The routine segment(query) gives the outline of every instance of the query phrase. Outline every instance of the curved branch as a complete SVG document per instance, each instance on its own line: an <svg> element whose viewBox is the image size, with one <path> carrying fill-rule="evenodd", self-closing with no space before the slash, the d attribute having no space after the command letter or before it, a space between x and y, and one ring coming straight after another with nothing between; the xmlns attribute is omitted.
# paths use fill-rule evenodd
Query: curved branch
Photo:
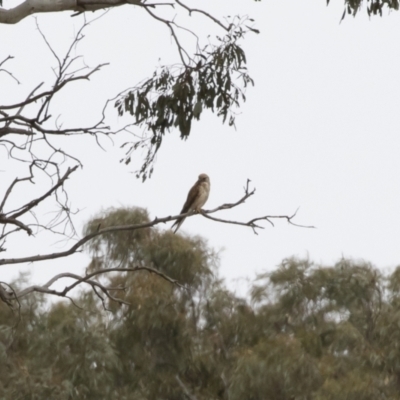
<svg viewBox="0 0 400 400"><path fill-rule="evenodd" d="M229 32L230 28L231 30L232 25L226 26L220 21L208 13L200 9L197 9L191 8L187 6L180 1L179 0L175 0L178 5L185 9L189 12L189 15L194 12L200 13L208 17L209 18L224 29L225 30Z"/></svg>
<svg viewBox="0 0 400 400"><path fill-rule="evenodd" d="M251 180L247 179L246 185L244 188L245 193L243 197L236 202L234 203L226 203L214 209L207 211L203 212L203 214L207 214L214 213L217 211L221 210L225 210L233 208L239 205L244 203L248 198L254 195L256 190L255 188L251 190L250 189L250 184Z"/></svg>
<svg viewBox="0 0 400 400"><path fill-rule="evenodd" d="M3 241L0 245L0 251L4 251L3 246L7 235L22 230L26 231L29 235L33 235L32 227L47 229L56 234L60 233L66 236L65 231L67 224L72 227L73 233L75 231L69 214L73 214L68 204L68 196L64 186L65 182L78 167L77 165L69 169L61 176L58 166L50 161L44 161L44 167L39 165L43 160L36 160L29 166L30 175L23 178L15 178L6 191L4 196L0 203L0 223L3 227L0 236L0 241ZM35 167L44 170L47 164L51 164L57 169L53 175L49 175L52 181L51 187L42 195L10 211L3 211L8 201L10 196L18 183L29 181L33 183L34 174L33 169ZM53 195L55 196L56 203L61 207L61 211L46 225L40 224L32 210L41 203ZM22 222L19 218L28 213L37 221L33 223ZM52 229L62 224L64 225L64 234ZM5 229L10 225L14 225L18 229L8 230ZM63 199L59 198L61 193L63 194Z"/></svg>
<svg viewBox="0 0 400 400"><path fill-rule="evenodd" d="M8 217L4 217L4 215L0 214L0 224L4 225L11 224L9 225L14 225L27 232L29 234L27 235L32 235L32 229L20 221L15 219L16 218ZM2 240L4 236L5 235L1 235Z"/></svg>
<svg viewBox="0 0 400 400"><path fill-rule="evenodd" d="M9 56L7 56L4 60L0 62L0 72L3 72L7 74L12 78L19 84L20 84L19 80L9 71L1 67L7 62L7 61L14 58L15 57Z"/></svg>
<svg viewBox="0 0 400 400"><path fill-rule="evenodd" d="M109 291L125 290L125 287L107 287L92 278L109 272L131 272L146 271L157 275L168 282L181 288L186 288L176 280L171 278L165 274L151 267L138 266L131 268L118 268L100 269L85 276L81 276L73 273L62 273L55 276L42 286L36 285L31 286L17 293L8 293L3 289L2 293L0 289L0 299L11 306L10 300L19 299L31 293L35 292L63 297L71 299L68 294L73 289L82 283L86 283L91 286L93 290L100 299L105 307L104 299L96 289L99 289L111 300L121 304L131 304L122 299L114 296ZM76 280L75 282L60 291L49 288L52 284L62 278L71 278Z"/></svg>
<svg viewBox="0 0 400 400"><path fill-rule="evenodd" d="M109 63L103 63L98 65L94 68L90 70L87 74L78 76L72 76L63 80L59 82L50 90L42 92L35 96L30 96L25 100L21 102L10 105L0 105L0 110L9 110L25 106L29 104L34 103L43 98L47 97L52 96L62 89L66 85L74 81L83 80L90 80L91 75L99 71L103 67L109 65ZM10 116L4 120L12 118Z"/></svg>
<svg viewBox="0 0 400 400"><path fill-rule="evenodd" d="M198 213L194 211L190 212L161 218L155 218L151 221L145 223L121 226L116 226L97 230L97 231L87 235L79 240L69 249L65 251L42 255L38 255L18 258L0 259L0 265L19 264L23 263L41 261L66 257L77 252L89 241L98 236L113 232L130 231L154 227L159 224L176 220L185 217L190 217ZM245 194L241 199L234 203L226 203L212 210L205 211L201 211L202 215L210 219L214 219L215 221L251 227L254 232L256 228L262 228L254 223L259 220L266 220L273 225L270 219L276 218L285 219L293 225L292 220L295 217L296 213L291 216L270 216L258 217L253 219L247 223L243 223L234 221L221 220L209 217L207 215L222 210L230 209L238 206L244 203L246 199L250 197L255 193L255 189L251 190L249 188L250 179L247 182L245 189Z"/></svg>
<svg viewBox="0 0 400 400"><path fill-rule="evenodd" d="M178 49L179 55L183 65L187 67L188 66L185 60L184 55L184 54L188 57L189 61L191 61L191 57L189 55L180 43L178 38L173 27L175 24L174 22L164 19L156 15L148 9L145 10L155 19L167 25L175 42Z"/></svg>
<svg viewBox="0 0 400 400"><path fill-rule="evenodd" d="M9 24L15 24L19 22L23 19L31 15L41 13L71 11L77 12L72 16L89 11L95 11L103 9L116 7L124 5L134 5L146 8L152 8L165 5L169 6L173 6L173 3L146 3L140 0L59 0L49 1L47 0L25 0L23 3L11 9L0 9L0 23Z"/></svg>
<svg viewBox="0 0 400 400"><path fill-rule="evenodd" d="M161 218L156 218L152 221L146 223L130 225L110 227L110 228L101 229L84 237L78 241L68 250L62 252L54 253L43 255L39 255L20 258L0 259L0 265L17 264L29 262L41 261L53 259L62 258L73 254L79 251L83 245L97 236L109 233L121 231L132 231L140 229L149 228L159 224L175 220L184 216L192 216L195 212L191 212L186 214L172 216Z"/></svg>
<svg viewBox="0 0 400 400"><path fill-rule="evenodd" d="M7 218L12 219L17 218L29 211L36 206L45 199L53 194L58 188L62 186L69 177L78 167L78 165L71 168L68 168L64 176L59 179L57 183L44 194L41 196L31 201L20 208L20 209L7 213L5 214L12 214ZM21 181L27 179L22 179ZM15 181L11 184L13 185Z"/></svg>

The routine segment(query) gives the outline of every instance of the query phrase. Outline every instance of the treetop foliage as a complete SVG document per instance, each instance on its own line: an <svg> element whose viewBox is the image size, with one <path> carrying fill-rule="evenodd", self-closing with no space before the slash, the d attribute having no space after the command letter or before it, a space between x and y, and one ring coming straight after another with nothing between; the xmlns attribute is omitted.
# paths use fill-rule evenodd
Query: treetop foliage
<svg viewBox="0 0 400 400"><path fill-rule="evenodd" d="M136 231L120 232L114 232L99 236L90 241L87 247L92 256L93 260L89 268L90 273L99 269L115 267L128 268L133 268L137 265L146 265L154 268L175 280L194 287L201 283L200 277L212 274L210 267L215 259L215 254L207 249L204 240L199 238L185 238L170 231L161 233L155 229L141 229ZM86 226L84 230L85 235L97 230L99 225L103 228L149 222L147 211L140 208L124 208L120 209L110 209L93 218ZM195 270L192 265L196 265Z"/></svg>
<svg viewBox="0 0 400 400"><path fill-rule="evenodd" d="M400 268L385 276L369 263L343 259L332 266L319 266L307 260L292 258L284 260L273 272L260 274L251 285L251 300L236 297L218 277L218 257L202 238L174 235L154 229L139 237L131 237L133 244L118 232L106 235L91 249L92 259L89 269L105 268L111 271L122 263L127 267L134 259L137 266L156 266L185 284L178 286L148 271L128 272L111 272L102 276L102 283L115 289L111 292L126 303L119 304L113 300L99 297L91 290L80 291L73 302L47 303L42 296L26 296L21 299L21 318L16 332L10 308L0 303L0 394L5 398L58 399L204 399L284 400L291 399L399 399L400 315L398 308L400 296ZM105 226L116 222L146 220L146 211L139 209L107 210L91 220L85 229L94 229L99 223ZM114 256L117 246L124 247L126 260ZM102 311L104 304L109 311Z"/></svg>

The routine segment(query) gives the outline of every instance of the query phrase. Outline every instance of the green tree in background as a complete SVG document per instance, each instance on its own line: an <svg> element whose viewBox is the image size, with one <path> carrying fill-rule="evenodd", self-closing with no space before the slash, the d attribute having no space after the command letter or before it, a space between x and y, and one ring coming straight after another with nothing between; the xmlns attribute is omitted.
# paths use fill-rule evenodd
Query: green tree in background
<svg viewBox="0 0 400 400"><path fill-rule="evenodd" d="M153 229L124 233L116 232L99 237L88 245L92 258L87 273L105 269L113 271L102 275L101 284L113 288L110 299L99 290L81 291L74 296L74 302L47 303L43 296L28 296L21 299L21 318L16 329L12 329L15 320L6 304L0 305L0 398L9 399L176 399L188 400L230 399L258 400L331 399L400 399L400 315L399 311L400 269L385 277L369 263L341 260L333 266L317 266L306 260L286 259L273 272L260 275L251 285L251 300L240 298L230 291L218 277L218 255L199 237L179 236ZM139 209L123 209L106 211L88 223L86 229L90 233L99 223L112 226L123 221L146 221L146 211ZM147 270L131 273L128 269L138 266L154 268L170 277L173 282ZM120 267L128 272L116 272Z"/></svg>

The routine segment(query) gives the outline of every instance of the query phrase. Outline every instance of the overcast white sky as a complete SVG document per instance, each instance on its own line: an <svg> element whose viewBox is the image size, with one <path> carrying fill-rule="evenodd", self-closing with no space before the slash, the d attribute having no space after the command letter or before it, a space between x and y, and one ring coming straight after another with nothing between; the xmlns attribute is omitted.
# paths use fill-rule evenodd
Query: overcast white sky
<svg viewBox="0 0 400 400"><path fill-rule="evenodd" d="M245 42L249 71L255 81L255 87L248 90L247 101L237 119L237 130L222 125L218 118L210 114L194 125L189 140L181 142L176 131L167 135L158 158L153 177L143 184L132 173L142 160L139 152L134 166L119 165L121 154L117 138L114 147L105 139L106 154L95 146L93 140L73 142L73 149L85 165L68 183L73 205L82 210L76 220L79 231L90 216L107 207L138 206L147 208L151 216L167 216L179 212L190 188L200 173L207 173L211 180L211 193L206 209L239 199L248 177L257 189L256 195L240 207L223 214L231 219L244 220L268 214L291 214L300 206L296 222L317 227L313 230L297 228L278 221L274 229L267 225L257 236L248 228L214 223L198 216L184 222L183 231L204 236L215 249L221 249L221 273L235 289L237 278L254 277L256 273L274 269L286 256L309 257L318 263L331 264L343 256L370 261L383 270L400 264L400 156L400 81L398 74L400 63L400 13L395 12L369 20L365 12L354 18L348 17L340 24L343 7L342 1L333 0L328 8L325 0L263 1L242 0L216 1L202 1L202 8L217 16L247 14L255 19L261 35L249 35ZM112 63L87 83L77 85L60 98L58 110L66 124L88 125L96 119L105 100L151 74L155 65L177 61L177 54L166 27L151 20L142 10L125 6L112 10L89 28L79 53L84 54L86 63L91 66L104 62ZM38 33L32 16L13 26L0 26L0 60L10 54L16 57L8 66L23 84L18 86L2 75L1 105L20 99L38 83L48 78L55 64ZM40 284L58 272L83 270L89 260L83 255L25 266L2 266L2 281L16 276L19 270L34 270L34 282ZM62 54L82 20L65 14L38 15L40 26L56 50ZM60 248L43 244L39 239L22 237L8 245L10 255L52 252ZM222 33L201 16L181 20L205 38L207 32ZM0 152L1 193L16 174L15 164L11 163ZM17 2L8 1L3 4L9 8ZM123 123L113 116L112 123Z"/></svg>

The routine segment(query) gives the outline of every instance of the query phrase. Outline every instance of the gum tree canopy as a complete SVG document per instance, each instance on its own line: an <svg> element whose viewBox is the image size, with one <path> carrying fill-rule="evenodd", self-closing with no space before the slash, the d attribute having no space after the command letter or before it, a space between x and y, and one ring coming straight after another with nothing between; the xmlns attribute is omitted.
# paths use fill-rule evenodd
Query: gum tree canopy
<svg viewBox="0 0 400 400"><path fill-rule="evenodd" d="M400 267L385 275L368 263L343 259L330 266L315 265L308 260L286 259L271 273L261 275L251 285L252 302L236 296L213 274L219 260L203 240L152 230L129 236L104 237L90 248L93 258L88 270L93 273L105 267L119 266L123 256L125 268L136 261L157 263L161 271L188 285L187 291L143 271L134 275L121 272L108 277L106 284L114 287L127 286L127 291L120 291L121 300L131 305L119 307L116 302L104 299L110 311L106 314L99 309L100 301L93 291L83 292L74 300L82 309L65 302L52 304L45 310L41 296L22 297L23 317L10 352L0 352L0 391L6 399L21 398L46 399L120 399L173 400L177 399L284 400L294 399L317 400L349 399L353 400L400 399L400 330ZM0 306L0 326L9 327L12 321L4 304ZM110 221L121 216L119 210L98 217ZM8 343L7 331L3 328L0 332L1 343ZM130 216L145 217L142 211L136 210Z"/></svg>

